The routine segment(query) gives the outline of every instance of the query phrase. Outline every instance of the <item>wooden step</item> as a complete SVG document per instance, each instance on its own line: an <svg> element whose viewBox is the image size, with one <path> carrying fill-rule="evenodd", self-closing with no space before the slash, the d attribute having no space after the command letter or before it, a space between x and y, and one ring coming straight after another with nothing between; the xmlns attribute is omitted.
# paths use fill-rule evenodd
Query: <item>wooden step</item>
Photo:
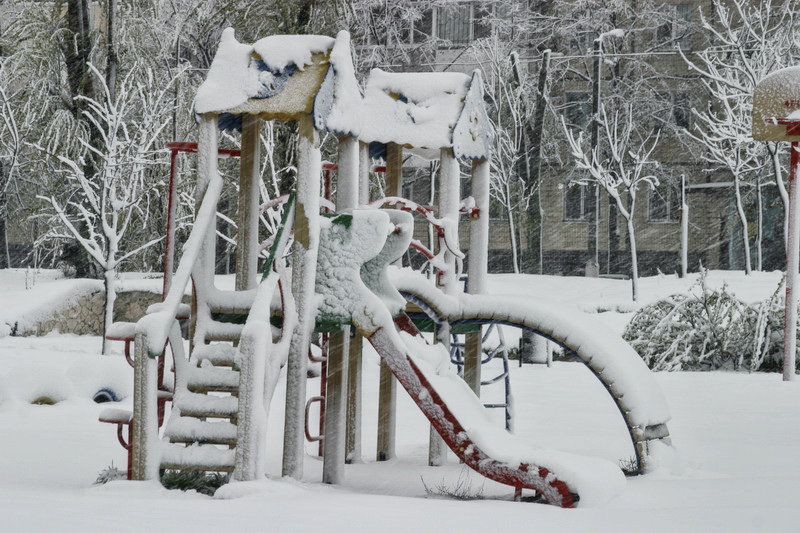
<svg viewBox="0 0 800 533"><path fill-rule="evenodd" d="M203 367L189 367L187 373L187 389L191 392L199 393L210 392L221 392L238 393L239 387L239 372L225 367L216 367L206 363Z"/></svg>
<svg viewBox="0 0 800 533"><path fill-rule="evenodd" d="M192 417L181 416L177 417L171 417L163 435L173 443L186 443L217 444L231 446L235 446L237 437L237 426L227 421L210 422L204 421Z"/></svg>
<svg viewBox="0 0 800 533"><path fill-rule="evenodd" d="M190 446L165 442L162 442L162 448L161 469L210 471L227 472L234 471L235 450L219 448L213 445L194 444Z"/></svg>
<svg viewBox="0 0 800 533"><path fill-rule="evenodd" d="M234 396L213 396L185 391L176 396L174 404L180 412L182 416L186 416L198 418L235 418L238 414L238 399Z"/></svg>
<svg viewBox="0 0 800 533"><path fill-rule="evenodd" d="M215 343L196 347L193 354L193 358L198 362L199 367L206 361L215 366L233 367L235 362L235 357L237 353L237 349L230 344L224 343Z"/></svg>

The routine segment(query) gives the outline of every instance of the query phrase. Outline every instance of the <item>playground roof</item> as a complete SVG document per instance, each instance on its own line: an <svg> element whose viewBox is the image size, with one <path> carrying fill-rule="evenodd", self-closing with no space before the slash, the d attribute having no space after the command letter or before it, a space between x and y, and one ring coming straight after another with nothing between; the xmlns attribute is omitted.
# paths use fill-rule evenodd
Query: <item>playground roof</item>
<svg viewBox="0 0 800 533"><path fill-rule="evenodd" d="M218 49L205 81L199 88L194 101L194 111L199 114L210 113L257 114L266 119L293 120L303 113L310 113L313 105L313 99L328 70L328 57L335 43L332 37L313 35L282 35L266 37L251 45L238 42L231 27L223 31Z"/></svg>
<svg viewBox="0 0 800 533"><path fill-rule="evenodd" d="M479 70L470 75L454 72L393 73L374 68L370 73L363 96L354 72L349 33L341 30L336 38L314 35L277 35L264 38L251 45L238 42L231 27L223 31L218 49L206 79L199 88L194 101L194 109L197 114L220 113L220 125L223 129L240 128L242 113L256 114L267 120L293 120L305 113L312 113L316 129L356 137L362 141L379 145L391 142L404 146L416 154L429 159L438 158L440 148L452 148L456 156L467 159L487 159L490 151L492 130L483 102L483 82Z"/></svg>
<svg viewBox="0 0 800 533"><path fill-rule="evenodd" d="M393 73L373 68L368 78L363 99L351 96L355 91L342 91L334 98L329 98L331 111L326 121L317 121L317 128L356 136L364 142L383 144L391 142L404 146L415 154L428 159L438 158L440 148L453 148L456 155L468 159L486 159L491 147L491 124L484 108L481 72L475 71L472 76L455 72ZM322 96L326 91L324 83L315 103L315 115ZM343 82L356 79L350 71L340 77ZM348 46L347 57L346 68L352 69Z"/></svg>

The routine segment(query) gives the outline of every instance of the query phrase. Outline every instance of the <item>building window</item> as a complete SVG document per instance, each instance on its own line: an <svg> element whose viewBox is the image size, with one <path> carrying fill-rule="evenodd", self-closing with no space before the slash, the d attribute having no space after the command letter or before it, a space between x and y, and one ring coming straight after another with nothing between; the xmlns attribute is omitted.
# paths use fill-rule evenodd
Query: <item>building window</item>
<svg viewBox="0 0 800 533"><path fill-rule="evenodd" d="M591 104L590 93L583 91L581 92L566 92L564 99L564 115L568 126L578 129L582 129L588 126L591 116Z"/></svg>
<svg viewBox="0 0 800 533"><path fill-rule="evenodd" d="M691 114L689 93L684 91L665 91L663 92L658 92L654 101L654 110L651 116L653 128L659 130L667 123L672 124L680 128L689 128L691 121Z"/></svg>
<svg viewBox="0 0 800 533"><path fill-rule="evenodd" d="M682 49L692 49L693 33L691 27L695 6L691 3L682 3L675 6L676 14L676 23L673 27L673 39L677 39L678 46Z"/></svg>
<svg viewBox="0 0 800 533"><path fill-rule="evenodd" d="M371 10L370 29L367 34L368 43L374 45L411 45L423 43L432 37L445 41L452 45L463 46L477 39L488 37L491 33L492 25L498 18L491 13L502 13L498 7L486 7L470 2L454 2L447 6L420 10L413 20L405 17L399 20L400 14L405 12L403 7L394 8L376 7Z"/></svg>
<svg viewBox="0 0 800 533"><path fill-rule="evenodd" d="M443 7L437 8L437 21L436 26L438 38L449 42L455 45L469 43L472 39L472 5L457 5L450 7Z"/></svg>
<svg viewBox="0 0 800 533"><path fill-rule="evenodd" d="M366 34L368 43L372 45L386 46L419 44L428 40L433 33L433 9L423 10L418 18L413 20L408 18L399 19L400 11L395 8L374 7L371 11L369 29Z"/></svg>
<svg viewBox="0 0 800 533"><path fill-rule="evenodd" d="M412 23L412 43L421 43L429 39L433 32L433 11L430 9L426 9L422 14L421 18Z"/></svg>
<svg viewBox="0 0 800 533"><path fill-rule="evenodd" d="M588 192L588 186L572 182L564 186L564 220L570 220L577 221L586 219L587 212Z"/></svg>
<svg viewBox="0 0 800 533"><path fill-rule="evenodd" d="M488 37L491 32L491 12L489 8L480 6L470 2L458 2L451 6L435 8L435 21L432 25L436 30L436 37L453 45L462 45L467 44L477 39Z"/></svg>
<svg viewBox="0 0 800 533"><path fill-rule="evenodd" d="M683 128L689 128L691 121L691 113L689 93L681 91L679 92L672 92L672 119L677 126Z"/></svg>
<svg viewBox="0 0 800 533"><path fill-rule="evenodd" d="M656 28L654 38L657 44L669 44L674 47L684 49L691 49L693 42L692 24L694 13L696 8L694 3L682 3L678 4L665 5L665 8L669 10L666 15L671 19Z"/></svg>
<svg viewBox="0 0 800 533"><path fill-rule="evenodd" d="M665 223L676 222L680 221L680 212L681 206L679 189L673 185L661 185L650 189L648 207L648 217L651 222Z"/></svg>

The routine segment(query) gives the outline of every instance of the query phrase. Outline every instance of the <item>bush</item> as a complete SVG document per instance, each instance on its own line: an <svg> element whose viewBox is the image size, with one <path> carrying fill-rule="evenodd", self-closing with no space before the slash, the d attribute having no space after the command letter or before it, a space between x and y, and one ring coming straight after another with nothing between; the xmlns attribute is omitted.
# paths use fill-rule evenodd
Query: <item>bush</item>
<svg viewBox="0 0 800 533"><path fill-rule="evenodd" d="M168 489L176 489L184 491L194 490L202 494L213 496L217 489L229 481L229 475L217 473L208 473L204 471L182 470L184 471L167 470L162 472L160 481L163 486Z"/></svg>
<svg viewBox="0 0 800 533"><path fill-rule="evenodd" d="M652 370L707 370L720 369L762 371L778 371L781 365L783 342L784 299L782 281L774 293L764 301L750 306L738 300L728 292L727 287L711 291L706 284L706 277L704 272L694 287L686 294L677 294L641 308L628 325L623 335Z"/></svg>
<svg viewBox="0 0 800 533"><path fill-rule="evenodd" d="M127 479L127 472L119 469L113 465L113 461L111 466L105 468L99 472L95 482L95 484L105 484L111 481L119 480L123 480Z"/></svg>
<svg viewBox="0 0 800 533"><path fill-rule="evenodd" d="M484 484L482 483L480 487L473 487L471 476L471 471L465 466L459 473L458 479L454 482L449 482L443 479L439 482L429 486L421 476L420 477L425 490L428 496L437 497L451 498L459 500L478 500L484 498Z"/></svg>

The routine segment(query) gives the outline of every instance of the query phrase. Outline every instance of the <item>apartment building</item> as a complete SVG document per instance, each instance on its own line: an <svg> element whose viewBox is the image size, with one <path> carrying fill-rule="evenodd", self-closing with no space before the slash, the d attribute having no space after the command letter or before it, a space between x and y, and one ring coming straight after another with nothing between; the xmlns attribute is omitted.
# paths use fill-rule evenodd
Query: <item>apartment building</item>
<svg viewBox="0 0 800 533"><path fill-rule="evenodd" d="M693 108L702 109L709 105L705 90L684 59L708 44L705 35L697 30L700 23L698 8L709 6L708 0L666 2L660 9L661 18L638 22L634 32L608 38L602 49L599 89L599 104L629 98L638 129L658 138L658 146L652 155L654 186L640 185L633 214L641 275L678 271L680 263L682 198L685 193L689 219L688 243L688 268L742 268L742 244L735 213L730 173L709 168L680 133L694 126ZM490 270L512 272L512 241L516 241L525 271L552 274L573 275L586 273L587 264L597 261L600 275L626 275L631 270L627 226L607 193L584 183L567 152L561 117L572 131L590 135L593 112L593 39L598 35L589 31L573 39L561 36L546 45L555 47L550 64L543 162L538 183L541 208L540 253L528 251L530 220L526 215L515 220L516 235L511 235L507 215L499 204L492 207ZM422 50L410 65L377 65L385 68L471 71L475 67L484 69L489 84L498 82L473 44L503 26L503 2L487 7L486 3L465 1L454 6L428 9L395 36L403 47ZM534 88L541 64L542 41L532 40L517 50L524 73L534 82L525 87ZM427 170L409 169L405 193L417 202L430 203L432 199ZM761 187L762 199L769 207L764 213L774 226L781 224L776 187ZM775 226L766 228L765 248L780 248L780 233ZM631 88L634 75L647 80L647 94L638 95ZM361 46L393 46L389 40L367 35ZM780 268L781 255L773 253L765 268ZM527 9L540 9L539 4L529 3ZM527 171L522 164L519 169L521 175ZM600 134L600 151L605 142ZM744 191L753 198L753 190Z"/></svg>

